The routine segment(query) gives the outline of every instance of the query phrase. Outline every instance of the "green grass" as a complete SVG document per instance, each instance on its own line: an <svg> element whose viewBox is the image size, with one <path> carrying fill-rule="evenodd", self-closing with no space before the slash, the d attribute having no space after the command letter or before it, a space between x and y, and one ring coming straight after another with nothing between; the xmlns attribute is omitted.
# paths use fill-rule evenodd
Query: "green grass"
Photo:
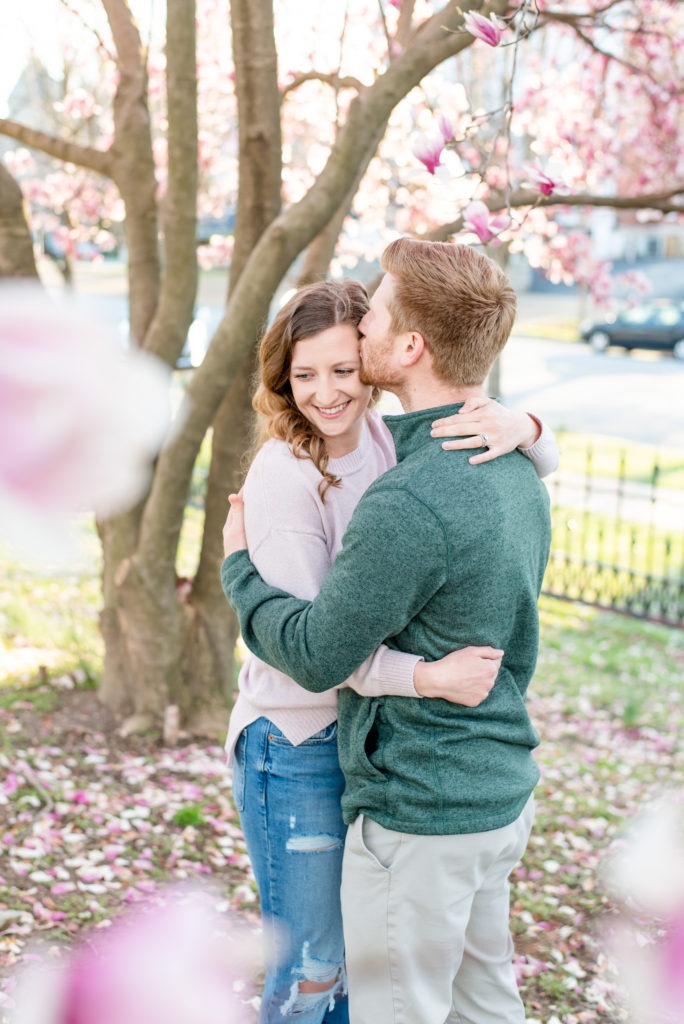
<svg viewBox="0 0 684 1024"><path fill-rule="evenodd" d="M554 539L554 549L582 561L598 563L623 568L638 573L673 576L684 567L684 534L667 529L655 527L637 521L617 520L613 517L565 507L555 507L552 512L552 524Z"/></svg>
<svg viewBox="0 0 684 1024"><path fill-rule="evenodd" d="M7 685L27 686L36 682L43 666L50 676L75 676L79 686L95 688L101 675L104 649L99 627L99 614L102 604L100 571L101 559L98 539L92 521L83 520L79 525L86 551L86 565L72 572L56 570L19 561L0 547L0 574L4 582L0 595L0 688ZM180 576L192 577L196 570L201 544L204 519L203 509L188 504L181 534L177 568Z"/></svg>
<svg viewBox="0 0 684 1024"><path fill-rule="evenodd" d="M596 437L560 430L557 435L560 451L560 466L564 472L582 475L589 472L594 476L613 479L621 477L631 483L650 484L654 482L660 487L684 490L684 454L681 449L649 445L600 435ZM658 470L654 480L654 468L657 464Z"/></svg>
<svg viewBox="0 0 684 1024"><path fill-rule="evenodd" d="M198 805L192 804L178 809L171 818L172 823L178 827L185 828L189 826L200 827L207 823L202 808Z"/></svg>
<svg viewBox="0 0 684 1024"><path fill-rule="evenodd" d="M654 729L667 728L674 703L684 714L684 631L552 598L542 598L540 605L541 645L535 686L543 690L550 685L562 696L564 713L577 716L579 697L595 711L610 712L620 717L627 729L640 725Z"/></svg>

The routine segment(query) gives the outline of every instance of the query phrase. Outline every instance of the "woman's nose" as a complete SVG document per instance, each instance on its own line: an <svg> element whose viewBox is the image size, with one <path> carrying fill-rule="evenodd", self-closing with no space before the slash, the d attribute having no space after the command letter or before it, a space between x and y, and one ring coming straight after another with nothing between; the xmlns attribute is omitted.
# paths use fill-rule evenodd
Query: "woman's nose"
<svg viewBox="0 0 684 1024"><path fill-rule="evenodd" d="M324 407L333 404L338 395L338 389L336 381L330 378L319 378L316 395L319 404Z"/></svg>

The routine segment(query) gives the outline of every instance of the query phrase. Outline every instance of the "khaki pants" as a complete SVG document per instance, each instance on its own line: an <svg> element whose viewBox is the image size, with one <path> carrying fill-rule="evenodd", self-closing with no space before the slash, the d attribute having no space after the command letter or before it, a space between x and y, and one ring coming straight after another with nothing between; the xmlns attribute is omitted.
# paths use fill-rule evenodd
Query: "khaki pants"
<svg viewBox="0 0 684 1024"><path fill-rule="evenodd" d="M513 947L509 929L509 874L524 852L535 813L532 796L519 818L506 827L482 833L442 836L421 836L388 830L361 814L348 830L343 863L342 906L350 1003L350 1024L522 1024L525 1020L524 1006L519 996L512 963Z"/></svg>

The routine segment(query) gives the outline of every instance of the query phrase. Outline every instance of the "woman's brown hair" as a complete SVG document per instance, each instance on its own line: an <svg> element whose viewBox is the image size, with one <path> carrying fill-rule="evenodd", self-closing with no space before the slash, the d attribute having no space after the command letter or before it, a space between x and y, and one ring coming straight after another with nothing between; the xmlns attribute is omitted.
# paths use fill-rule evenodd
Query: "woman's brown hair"
<svg viewBox="0 0 684 1024"><path fill-rule="evenodd" d="M258 384L251 403L258 415L255 450L272 437L285 441L297 458L310 458L323 477L318 489L323 500L329 486L340 486L340 480L327 470L329 457L324 440L297 407L293 398L290 380L292 350L297 342L311 337L337 325L346 324L356 328L368 309L368 296L363 286L355 281L334 282L326 281L302 287L280 309L261 340L259 351L260 370Z"/></svg>

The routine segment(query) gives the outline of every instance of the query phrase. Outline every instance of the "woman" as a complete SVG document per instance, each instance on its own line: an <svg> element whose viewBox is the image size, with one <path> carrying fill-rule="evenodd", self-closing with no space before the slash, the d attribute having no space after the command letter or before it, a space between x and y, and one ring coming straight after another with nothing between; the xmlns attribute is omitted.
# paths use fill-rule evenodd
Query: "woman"
<svg viewBox="0 0 684 1024"><path fill-rule="evenodd" d="M314 598L338 550L356 503L372 481L396 462L392 440L380 417L369 408L376 396L361 381L357 326L367 309L367 294L359 284L325 282L300 290L278 313L260 346L261 380L253 401L259 420L261 444L244 485L247 539L251 558L266 581L304 599ZM347 1022L339 891L345 828L339 807L344 783L337 759L336 692L312 694L250 654L239 676L239 694L230 722L226 748L233 765L233 790L257 882L265 921L278 927L276 961L267 971L260 1015L261 1024L291 1019L306 1024ZM381 647L345 684L366 695L437 696L474 707L487 695L498 673L502 652L489 648L465 648L429 665L416 656ZM460 448L490 446L478 462L509 450L538 433L528 417L493 404L475 404L446 421L439 434L477 434L448 444ZM544 430L531 455L540 473L555 465L555 443Z"/></svg>

